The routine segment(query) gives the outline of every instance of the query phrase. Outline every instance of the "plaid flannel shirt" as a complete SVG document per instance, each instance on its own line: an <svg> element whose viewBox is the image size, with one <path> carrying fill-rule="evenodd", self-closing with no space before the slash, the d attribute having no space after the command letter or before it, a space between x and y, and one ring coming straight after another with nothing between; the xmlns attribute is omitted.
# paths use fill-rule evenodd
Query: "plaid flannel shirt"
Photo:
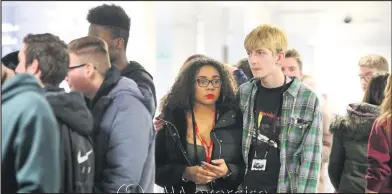
<svg viewBox="0 0 392 194"><path fill-rule="evenodd" d="M322 119L318 97L301 83L297 78L293 78L293 82L289 88L283 93L282 116L281 123L282 124L281 133L279 137L281 146L280 151L280 159L281 165L278 182L278 193L315 193L318 183L321 163L322 147L322 137L323 133L322 126ZM254 130L254 116L253 111L257 89L256 79L253 79L241 86L238 95L243 116L243 125L242 152L246 167L246 173L248 170L248 157L252 136Z"/></svg>

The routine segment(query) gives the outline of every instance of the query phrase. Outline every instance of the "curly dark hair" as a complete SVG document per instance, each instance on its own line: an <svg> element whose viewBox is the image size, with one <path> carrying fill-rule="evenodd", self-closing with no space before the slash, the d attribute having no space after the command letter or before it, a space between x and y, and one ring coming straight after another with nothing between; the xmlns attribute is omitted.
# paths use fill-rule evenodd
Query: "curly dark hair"
<svg viewBox="0 0 392 194"><path fill-rule="evenodd" d="M171 89L166 96L161 102L161 106L163 115L166 113L180 109L183 110L190 110L193 106L195 95L194 96L195 90L194 84L195 86L196 81L195 77L200 68L207 65L216 68L219 73L222 83L220 96L216 104L218 109L236 109L237 105L235 97L234 83L233 78L229 72L222 63L213 59L205 57L201 57L190 60L178 76Z"/></svg>
<svg viewBox="0 0 392 194"><path fill-rule="evenodd" d="M67 76L69 63L69 54L67 44L57 36L49 33L42 34L29 34L23 38L23 43L26 45L24 53L25 54L26 62L25 67L29 66L36 59L39 63L39 68L41 71L41 81L46 85L58 86L65 78Z"/></svg>
<svg viewBox="0 0 392 194"><path fill-rule="evenodd" d="M90 24L94 24L102 26L106 28L111 31L112 38L123 38L125 47L126 48L128 41L131 22L130 18L122 7L114 4L109 5L104 3L103 5L90 9L87 16L87 20Z"/></svg>

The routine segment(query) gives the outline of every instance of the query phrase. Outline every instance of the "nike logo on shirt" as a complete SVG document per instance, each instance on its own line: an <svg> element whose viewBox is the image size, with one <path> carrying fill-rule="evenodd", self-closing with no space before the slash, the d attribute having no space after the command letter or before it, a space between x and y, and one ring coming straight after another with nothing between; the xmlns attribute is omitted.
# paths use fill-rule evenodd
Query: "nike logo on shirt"
<svg viewBox="0 0 392 194"><path fill-rule="evenodd" d="M88 156L92 153L93 150L91 150L87 152L86 153L84 156L81 156L81 151L80 149L77 156L77 160L79 164L80 164L88 160Z"/></svg>

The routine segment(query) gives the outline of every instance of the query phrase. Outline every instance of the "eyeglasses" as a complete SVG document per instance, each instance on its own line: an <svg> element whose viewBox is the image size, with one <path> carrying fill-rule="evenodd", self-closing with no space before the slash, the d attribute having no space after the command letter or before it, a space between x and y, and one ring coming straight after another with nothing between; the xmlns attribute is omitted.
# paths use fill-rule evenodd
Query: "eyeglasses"
<svg viewBox="0 0 392 194"><path fill-rule="evenodd" d="M83 64L82 64L74 66L67 68L70 70L82 67L88 65L85 63Z"/></svg>
<svg viewBox="0 0 392 194"><path fill-rule="evenodd" d="M219 88L222 84L221 80L219 79L207 80L209 79L198 79L196 80L199 86L202 87L209 87L207 86L211 83L214 88Z"/></svg>
<svg viewBox="0 0 392 194"><path fill-rule="evenodd" d="M373 75L372 73L367 73L364 75L359 75L360 80L364 80L365 82L369 82Z"/></svg>
<svg viewBox="0 0 392 194"><path fill-rule="evenodd" d="M75 65L77 66L68 67L69 70L76 69L87 65L87 63L83 63L85 64ZM94 69L98 69L95 67L94 65Z"/></svg>

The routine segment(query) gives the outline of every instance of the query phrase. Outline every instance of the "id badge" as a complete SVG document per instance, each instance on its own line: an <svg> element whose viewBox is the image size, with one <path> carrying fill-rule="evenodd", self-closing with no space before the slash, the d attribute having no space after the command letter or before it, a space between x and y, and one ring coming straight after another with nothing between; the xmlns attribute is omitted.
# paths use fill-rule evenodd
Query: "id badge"
<svg viewBox="0 0 392 194"><path fill-rule="evenodd" d="M266 159L253 159L252 162L251 170L254 171L265 171L266 167L267 161Z"/></svg>

